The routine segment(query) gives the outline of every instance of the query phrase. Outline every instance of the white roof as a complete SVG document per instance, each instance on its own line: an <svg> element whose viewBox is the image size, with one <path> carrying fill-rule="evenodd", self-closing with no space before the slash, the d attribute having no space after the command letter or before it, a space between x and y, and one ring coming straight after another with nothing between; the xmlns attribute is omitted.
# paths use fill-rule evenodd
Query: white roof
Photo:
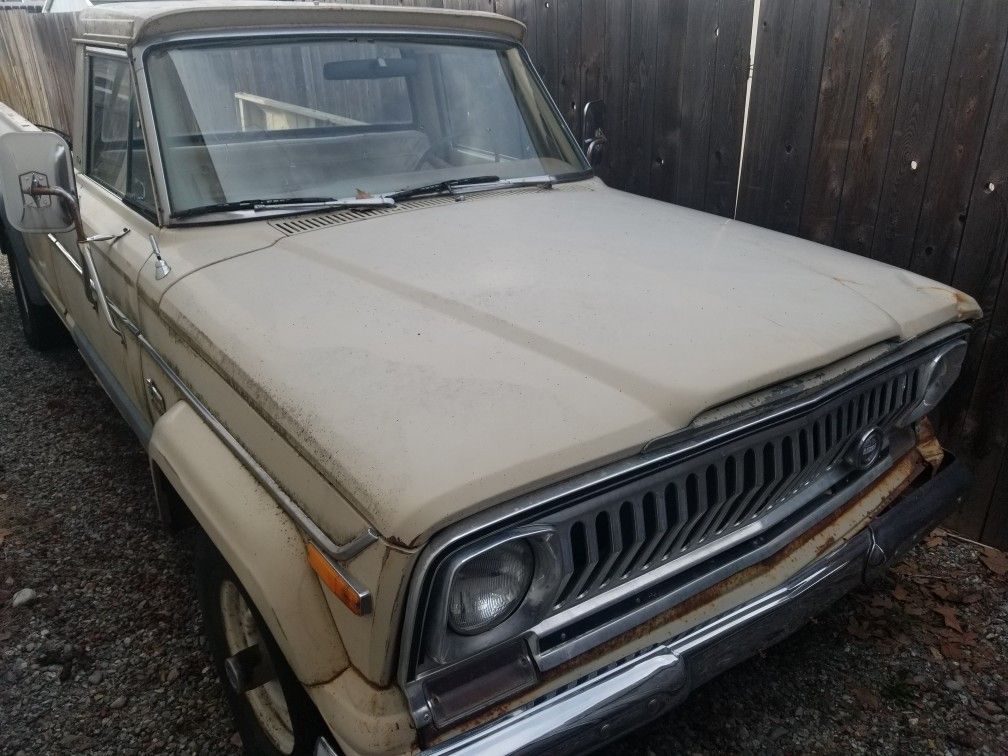
<svg viewBox="0 0 1008 756"><path fill-rule="evenodd" d="M497 34L521 41L525 32L524 24L503 15L485 12L424 8L341 4L322 2L282 2L274 0L213 0L206 2L183 0L178 2L120 2L104 4L82 10L78 17L78 32L85 40L125 46L152 39L187 32L273 28L307 28L311 29L341 27L368 28L399 28Z"/></svg>

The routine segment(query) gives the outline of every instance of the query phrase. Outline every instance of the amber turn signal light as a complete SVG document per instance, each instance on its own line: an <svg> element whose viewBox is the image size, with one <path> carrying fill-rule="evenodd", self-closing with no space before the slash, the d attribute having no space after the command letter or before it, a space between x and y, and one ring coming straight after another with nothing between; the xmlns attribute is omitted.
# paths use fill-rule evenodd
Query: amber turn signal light
<svg viewBox="0 0 1008 756"><path fill-rule="evenodd" d="M369 612L365 600L371 597L367 594L363 595L349 583L345 577L339 573L326 556L320 552L314 544L308 542L307 547L308 563L324 584L333 594L357 616L363 616Z"/></svg>

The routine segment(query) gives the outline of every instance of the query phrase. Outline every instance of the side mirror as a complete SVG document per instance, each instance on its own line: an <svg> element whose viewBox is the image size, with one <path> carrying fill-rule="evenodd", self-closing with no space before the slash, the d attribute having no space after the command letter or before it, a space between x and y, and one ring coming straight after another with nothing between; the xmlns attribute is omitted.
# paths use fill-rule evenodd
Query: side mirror
<svg viewBox="0 0 1008 756"><path fill-rule="evenodd" d="M82 232L78 215L76 188L69 146L61 136L52 132L12 132L0 136L0 189L8 221L18 231L36 233L63 233L76 230L79 236Z"/></svg>
<svg viewBox="0 0 1008 756"><path fill-rule="evenodd" d="M584 106L583 115L582 144L586 152L586 156L593 167L599 164L604 154L604 150L607 140L604 130L606 111L605 103L601 100L594 100L589 102Z"/></svg>

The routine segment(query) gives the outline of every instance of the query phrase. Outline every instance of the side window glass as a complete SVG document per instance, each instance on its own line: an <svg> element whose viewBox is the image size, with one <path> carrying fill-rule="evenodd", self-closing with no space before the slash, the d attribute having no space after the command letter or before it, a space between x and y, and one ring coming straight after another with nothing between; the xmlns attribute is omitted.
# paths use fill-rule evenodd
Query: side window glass
<svg viewBox="0 0 1008 756"><path fill-rule="evenodd" d="M146 150L139 122L139 116L134 100L128 66L125 60L93 56L90 60L89 77L89 109L87 174L121 196L142 207L153 210L153 201Z"/></svg>

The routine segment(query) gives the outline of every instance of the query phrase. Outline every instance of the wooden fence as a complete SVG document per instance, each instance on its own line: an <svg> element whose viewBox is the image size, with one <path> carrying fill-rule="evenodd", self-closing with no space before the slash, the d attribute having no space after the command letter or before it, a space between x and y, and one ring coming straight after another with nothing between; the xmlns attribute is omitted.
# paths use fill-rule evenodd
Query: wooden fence
<svg viewBox="0 0 1008 756"><path fill-rule="evenodd" d="M953 524L967 533L1004 547L1008 542L1008 289L1004 287L1008 244L1008 3L1003 0L762 0L760 13L751 100L737 217L904 267L960 288L978 299L986 315L974 333L964 372L940 419L945 441L971 464L977 477L970 500Z"/></svg>
<svg viewBox="0 0 1008 756"><path fill-rule="evenodd" d="M383 0L379 3L498 11L516 17L529 27L525 45L574 132L579 135L584 103L601 98L607 106L608 159L599 172L613 186L795 234L910 269L954 285L977 297L986 312L975 332L964 373L941 419L946 441L972 465L978 477L970 501L954 523L966 533L1003 546L1008 541L1008 287L1002 296L1008 249L1008 0L760 0L750 105L745 113L754 0ZM69 106L70 58L57 42L71 37L69 17L0 13L0 99L38 120L65 129L69 123ZM38 44L56 52L54 64L41 64L32 52Z"/></svg>
<svg viewBox="0 0 1008 756"><path fill-rule="evenodd" d="M0 10L0 101L9 105L33 122L54 127L65 132L70 132L74 74L74 65L70 41L74 32L73 14L30 14L22 10Z"/></svg>

